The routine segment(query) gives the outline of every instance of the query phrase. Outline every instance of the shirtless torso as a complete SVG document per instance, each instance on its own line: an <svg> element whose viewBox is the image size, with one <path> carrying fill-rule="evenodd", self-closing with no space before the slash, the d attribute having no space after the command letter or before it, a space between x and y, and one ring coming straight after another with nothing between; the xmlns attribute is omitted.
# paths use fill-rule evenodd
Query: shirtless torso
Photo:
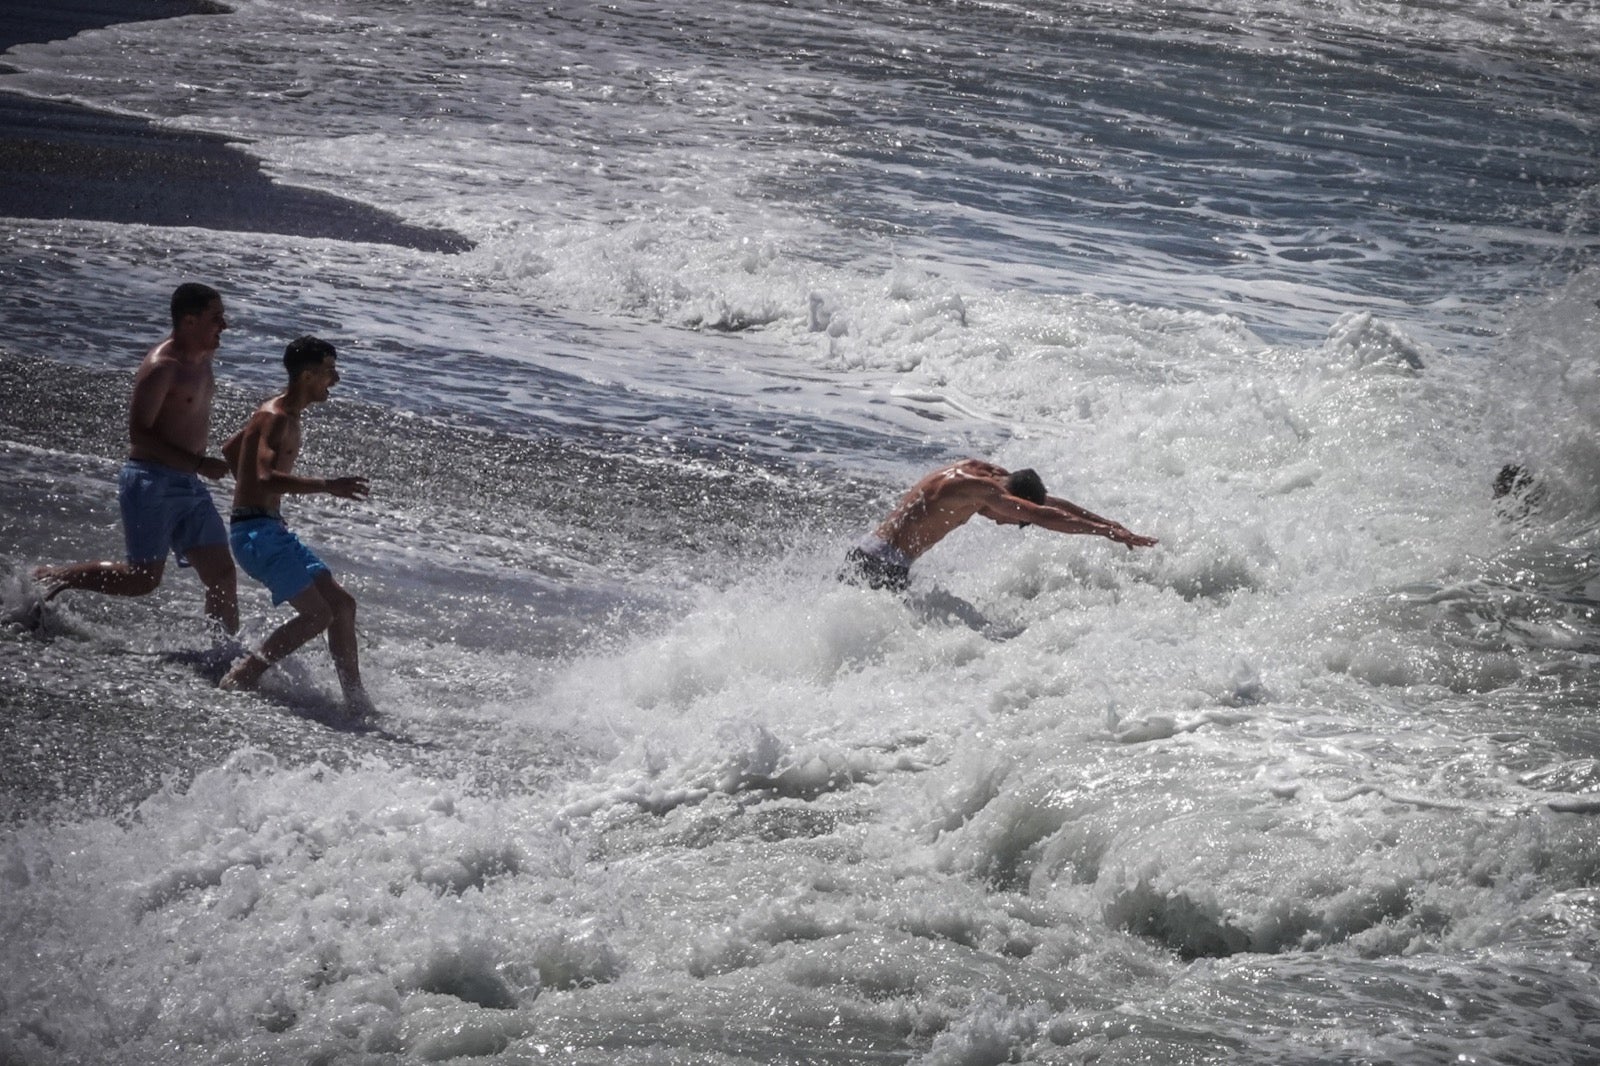
<svg viewBox="0 0 1600 1066"><path fill-rule="evenodd" d="M252 508L277 513L287 487L281 479L292 472L300 451L302 436L300 411L287 408L284 397L280 396L266 402L256 411L243 429L224 444L223 453L234 463L236 478L233 504L235 508Z"/></svg>
<svg viewBox="0 0 1600 1066"><path fill-rule="evenodd" d="M320 364L297 375L287 391L261 404L241 430L224 443L222 451L235 472L234 509L248 508L277 513L285 494L324 493L347 499L362 499L367 493L366 480L358 477L324 478L304 477L293 473L302 443L301 414L309 405L326 401L331 388L340 380L331 355Z"/></svg>
<svg viewBox="0 0 1600 1066"><path fill-rule="evenodd" d="M208 441L211 406L215 388L211 362L185 362L171 353L172 343L169 338L148 353L136 374L130 409L130 458L161 463L179 470L193 470Z"/></svg>
<svg viewBox="0 0 1600 1066"><path fill-rule="evenodd" d="M956 528L970 520L999 489L1002 493L1007 471L990 463L969 459L926 475L910 489L874 531L876 536L909 559L916 559Z"/></svg>
<svg viewBox="0 0 1600 1066"><path fill-rule="evenodd" d="M153 462L184 472L196 472L217 480L229 473L224 460L206 456L215 386L213 360L226 324L221 300L213 301L202 313L186 318L179 329L150 349L136 371L129 409L130 459Z"/></svg>

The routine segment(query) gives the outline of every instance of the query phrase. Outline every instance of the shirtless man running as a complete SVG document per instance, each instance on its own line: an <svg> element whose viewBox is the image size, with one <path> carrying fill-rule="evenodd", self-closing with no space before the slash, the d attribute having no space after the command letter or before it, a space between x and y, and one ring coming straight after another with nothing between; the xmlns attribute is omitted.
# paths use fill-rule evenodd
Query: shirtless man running
<svg viewBox="0 0 1600 1066"><path fill-rule="evenodd" d="M360 501L369 495L364 477L312 478L292 473L302 442L301 414L308 406L326 401L330 390L339 380L334 346L309 335L289 343L283 358L290 379L286 391L261 404L244 427L223 445L223 452L235 471L236 487L230 519L230 542L239 566L269 588L275 605L290 602L297 614L265 639L260 648L237 661L220 683L227 690L252 690L268 668L324 631L350 716L361 720L374 711L360 679L355 621L357 603L334 579L328 567L287 528L279 509L285 494L323 493Z"/></svg>
<svg viewBox="0 0 1600 1066"><path fill-rule="evenodd" d="M118 494L125 536L126 562L92 561L62 566L41 566L32 573L48 601L65 590L79 589L120 596L144 596L160 586L168 553L176 554L180 566L191 566L205 585L205 613L230 635L238 630L236 570L227 546L227 533L201 476L218 481L230 472L225 459L206 455L215 385L212 362L226 324L222 297L209 286L187 282L176 289L171 299L172 332L146 353L135 375L128 420L130 452L119 476Z"/></svg>
<svg viewBox="0 0 1600 1066"><path fill-rule="evenodd" d="M926 475L904 495L889 516L848 552L846 578L870 587L904 591L909 587L909 569L913 562L952 531L977 515L1003 525L1038 526L1059 533L1100 535L1132 548L1153 546L1157 541L1084 509L1068 501L1048 495L1038 475L1029 468L1013 473L991 463L969 458Z"/></svg>

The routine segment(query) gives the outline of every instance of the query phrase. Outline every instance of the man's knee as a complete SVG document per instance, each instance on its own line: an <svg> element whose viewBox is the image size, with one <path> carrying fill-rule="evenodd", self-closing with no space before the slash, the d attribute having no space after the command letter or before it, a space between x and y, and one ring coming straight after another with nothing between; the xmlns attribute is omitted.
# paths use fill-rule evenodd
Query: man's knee
<svg viewBox="0 0 1600 1066"><path fill-rule="evenodd" d="M343 620L353 621L357 612L357 604L354 598L341 587L336 585L329 589L324 589L324 595L335 618Z"/></svg>
<svg viewBox="0 0 1600 1066"><path fill-rule="evenodd" d="M320 572L317 576L315 586L335 618L341 620L353 620L357 611L356 600L327 572Z"/></svg>
<svg viewBox="0 0 1600 1066"><path fill-rule="evenodd" d="M209 597L227 600L237 599L237 575L234 570L230 569L225 572L215 574L202 578L204 586Z"/></svg>
<svg viewBox="0 0 1600 1066"><path fill-rule="evenodd" d="M164 571L163 561L157 561L153 563L131 563L127 565L124 589L129 596L143 596L154 592L160 585Z"/></svg>
<svg viewBox="0 0 1600 1066"><path fill-rule="evenodd" d="M303 620L314 627L317 632L324 630L331 624L335 616L334 609L317 587L313 586L291 599L291 604Z"/></svg>
<svg viewBox="0 0 1600 1066"><path fill-rule="evenodd" d="M235 591L237 586L237 569L230 551L224 546L219 549L209 546L202 549L195 549L188 553L188 561L207 588L216 591Z"/></svg>

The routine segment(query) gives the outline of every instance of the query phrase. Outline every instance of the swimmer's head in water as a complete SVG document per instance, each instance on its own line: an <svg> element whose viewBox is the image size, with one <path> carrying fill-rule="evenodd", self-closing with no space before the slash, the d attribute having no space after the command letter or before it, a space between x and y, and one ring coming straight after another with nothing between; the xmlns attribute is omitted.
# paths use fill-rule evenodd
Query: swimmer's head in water
<svg viewBox="0 0 1600 1066"><path fill-rule="evenodd" d="M1007 493L1043 506L1047 498L1046 488L1038 474L1030 467L1010 473L1006 479L1005 485Z"/></svg>

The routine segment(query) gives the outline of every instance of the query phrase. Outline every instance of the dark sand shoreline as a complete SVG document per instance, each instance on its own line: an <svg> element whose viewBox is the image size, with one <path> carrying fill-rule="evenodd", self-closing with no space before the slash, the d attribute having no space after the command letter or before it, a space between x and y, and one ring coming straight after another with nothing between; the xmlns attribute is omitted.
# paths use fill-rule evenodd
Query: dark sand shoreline
<svg viewBox="0 0 1600 1066"><path fill-rule="evenodd" d="M230 9L227 4L210 0L45 0L28 3L24 1L0 9L0 53L20 43L32 43L67 39L83 31L125 22L149 21L186 15L227 13Z"/></svg>
<svg viewBox="0 0 1600 1066"><path fill-rule="evenodd" d="M5 59L0 55L0 217L97 221L158 226L185 226L231 232L256 232L394 245L432 252L460 252L472 244L454 232L411 225L384 211L327 193L276 184L261 173L258 162L223 136L165 129L140 119L7 91ZM0 49L21 43L62 39L83 31L122 22L225 11L221 5L190 0L60 0L44 12L35 4L0 12Z"/></svg>

